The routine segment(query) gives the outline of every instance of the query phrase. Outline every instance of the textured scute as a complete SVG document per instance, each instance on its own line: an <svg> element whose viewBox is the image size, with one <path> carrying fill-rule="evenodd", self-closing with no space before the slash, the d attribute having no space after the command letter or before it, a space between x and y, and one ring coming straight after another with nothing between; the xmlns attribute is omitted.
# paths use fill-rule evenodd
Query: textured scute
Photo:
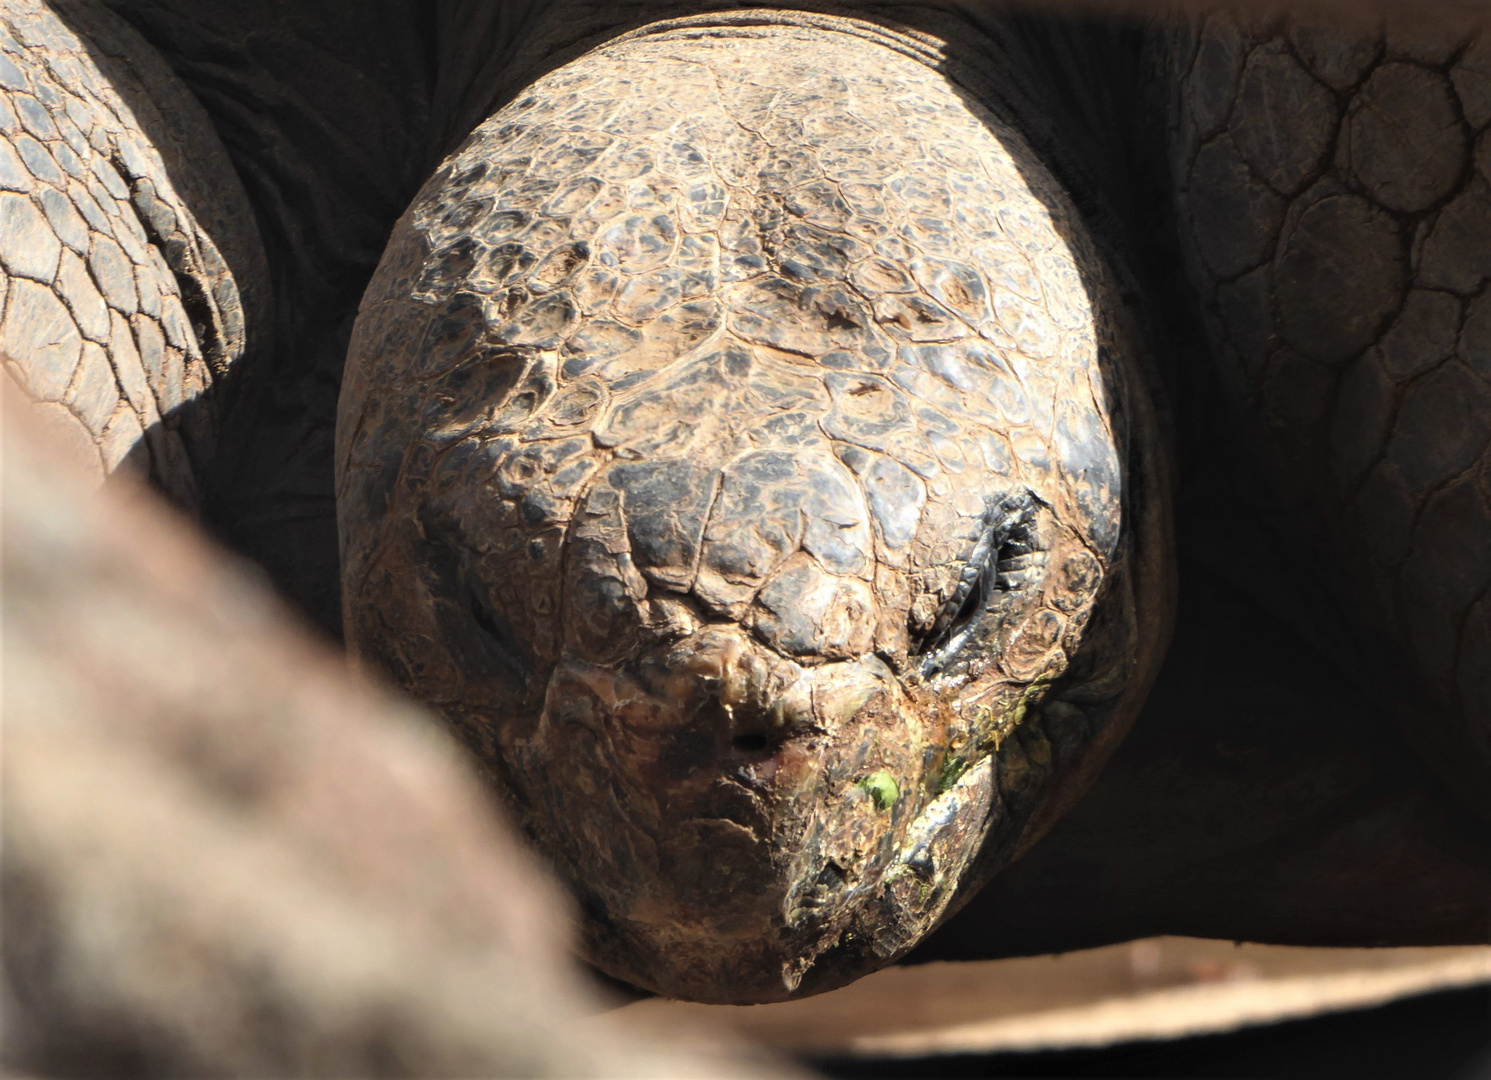
<svg viewBox="0 0 1491 1080"><path fill-rule="evenodd" d="M213 452L212 387L245 352L248 327L238 279L261 286L263 258L229 167L199 110L142 40L94 3L5 0L0 5L0 348L12 373L53 428L78 447L77 455L99 477L133 461L181 504L196 505L200 471ZM177 189L178 183L190 189L237 266L231 266ZM175 140L159 148L151 133Z"/></svg>
<svg viewBox="0 0 1491 1080"><path fill-rule="evenodd" d="M591 958L615 975L671 994L753 1001L838 984L904 954L948 909L957 893L999 866L1129 721L1162 639L1164 515L1134 498L1130 474L1158 493L1154 429L1137 377L1137 337L1075 210L1019 134L914 55L904 38L865 23L780 16L753 24L667 23L610 43L540 79L487 122L437 171L397 228L355 327L339 415L338 485L346 628L350 646L446 713L478 751L586 907Z"/></svg>
<svg viewBox="0 0 1491 1080"><path fill-rule="evenodd" d="M1461 792L1491 811L1491 718L1473 673L1491 668L1491 652L1472 612L1491 585L1491 567L1480 553L1491 547L1491 374L1486 363L1486 291L1491 278L1491 200L1485 35L1441 26L1333 29L1276 20L1253 25L1218 14L1193 31L1171 37L1171 151L1181 230L1214 343L1263 414L1294 490L1315 505L1335 534L1372 624L1397 639L1417 676L1423 698L1409 713L1413 734ZM1248 73L1265 68L1274 73L1256 89Z"/></svg>

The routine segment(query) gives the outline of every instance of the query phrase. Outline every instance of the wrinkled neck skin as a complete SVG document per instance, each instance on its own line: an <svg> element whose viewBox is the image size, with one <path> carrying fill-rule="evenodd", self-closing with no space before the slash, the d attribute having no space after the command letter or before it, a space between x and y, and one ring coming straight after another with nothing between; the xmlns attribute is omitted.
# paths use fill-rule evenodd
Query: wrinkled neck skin
<svg viewBox="0 0 1491 1080"><path fill-rule="evenodd" d="M1144 369L1147 349L1086 220L1023 130L1021 115L1054 115L1024 89L1011 50L952 15L894 10L945 27L943 39L887 19L772 10L694 14L573 4L498 23L514 50L488 86L435 94L448 117L502 104L434 174L395 230L354 329L338 420L338 488L346 632L353 651L447 713L584 905L589 957L613 976L671 995L737 1003L835 987L902 956L978 884L1032 842L1081 789L1134 717L1165 641L1169 604L1165 470Z"/></svg>

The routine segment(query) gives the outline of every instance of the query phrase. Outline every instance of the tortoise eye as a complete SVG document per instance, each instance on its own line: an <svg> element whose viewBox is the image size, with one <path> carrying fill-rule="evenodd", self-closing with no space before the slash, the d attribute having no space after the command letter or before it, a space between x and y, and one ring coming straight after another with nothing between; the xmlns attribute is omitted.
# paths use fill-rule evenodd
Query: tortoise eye
<svg viewBox="0 0 1491 1080"><path fill-rule="evenodd" d="M1000 498L987 498L983 529L959 576L953 595L942 606L921 643L912 652L912 656L924 656L920 673L926 678L942 670L966 646L971 632L998 593L1015 591L1027 583L1029 558L1034 551L1033 527L1037 498L1027 489Z"/></svg>

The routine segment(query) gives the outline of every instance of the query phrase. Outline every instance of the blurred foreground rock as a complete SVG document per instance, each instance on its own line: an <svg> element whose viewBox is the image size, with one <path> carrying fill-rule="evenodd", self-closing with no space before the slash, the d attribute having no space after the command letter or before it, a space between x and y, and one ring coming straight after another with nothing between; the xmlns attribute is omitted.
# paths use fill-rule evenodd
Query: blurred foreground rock
<svg viewBox="0 0 1491 1080"><path fill-rule="evenodd" d="M3 1064L33 1075L741 1076L768 1070L678 1051L606 1030L575 1038L572 1023L605 1007L567 955L567 904L500 821L454 744L419 711L347 676L337 655L293 626L269 593L141 491L119 482L96 497L10 413L4 431Z"/></svg>

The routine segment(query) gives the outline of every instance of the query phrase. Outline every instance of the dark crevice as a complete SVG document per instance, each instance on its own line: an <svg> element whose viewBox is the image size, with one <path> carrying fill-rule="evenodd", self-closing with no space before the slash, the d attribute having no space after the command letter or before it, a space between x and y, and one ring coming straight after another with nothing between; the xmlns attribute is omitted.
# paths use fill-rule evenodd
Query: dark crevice
<svg viewBox="0 0 1491 1080"><path fill-rule="evenodd" d="M957 650L956 646L961 644L960 639L969 627L984 611L989 604L991 589L990 570L986 567L947 628L938 638L938 650L943 654L937 657L937 668L941 667Z"/></svg>
<svg viewBox="0 0 1491 1080"><path fill-rule="evenodd" d="M473 621L481 632L492 656L505 668L520 679L526 680L529 673L526 665L522 659L520 650L514 643L511 634L502 627L497 617L477 596L474 591L468 591L468 608Z"/></svg>
<svg viewBox="0 0 1491 1080"><path fill-rule="evenodd" d="M759 753L768 749L769 743L767 735L763 733L743 733L733 737L731 741L732 748L737 752L749 754Z"/></svg>

